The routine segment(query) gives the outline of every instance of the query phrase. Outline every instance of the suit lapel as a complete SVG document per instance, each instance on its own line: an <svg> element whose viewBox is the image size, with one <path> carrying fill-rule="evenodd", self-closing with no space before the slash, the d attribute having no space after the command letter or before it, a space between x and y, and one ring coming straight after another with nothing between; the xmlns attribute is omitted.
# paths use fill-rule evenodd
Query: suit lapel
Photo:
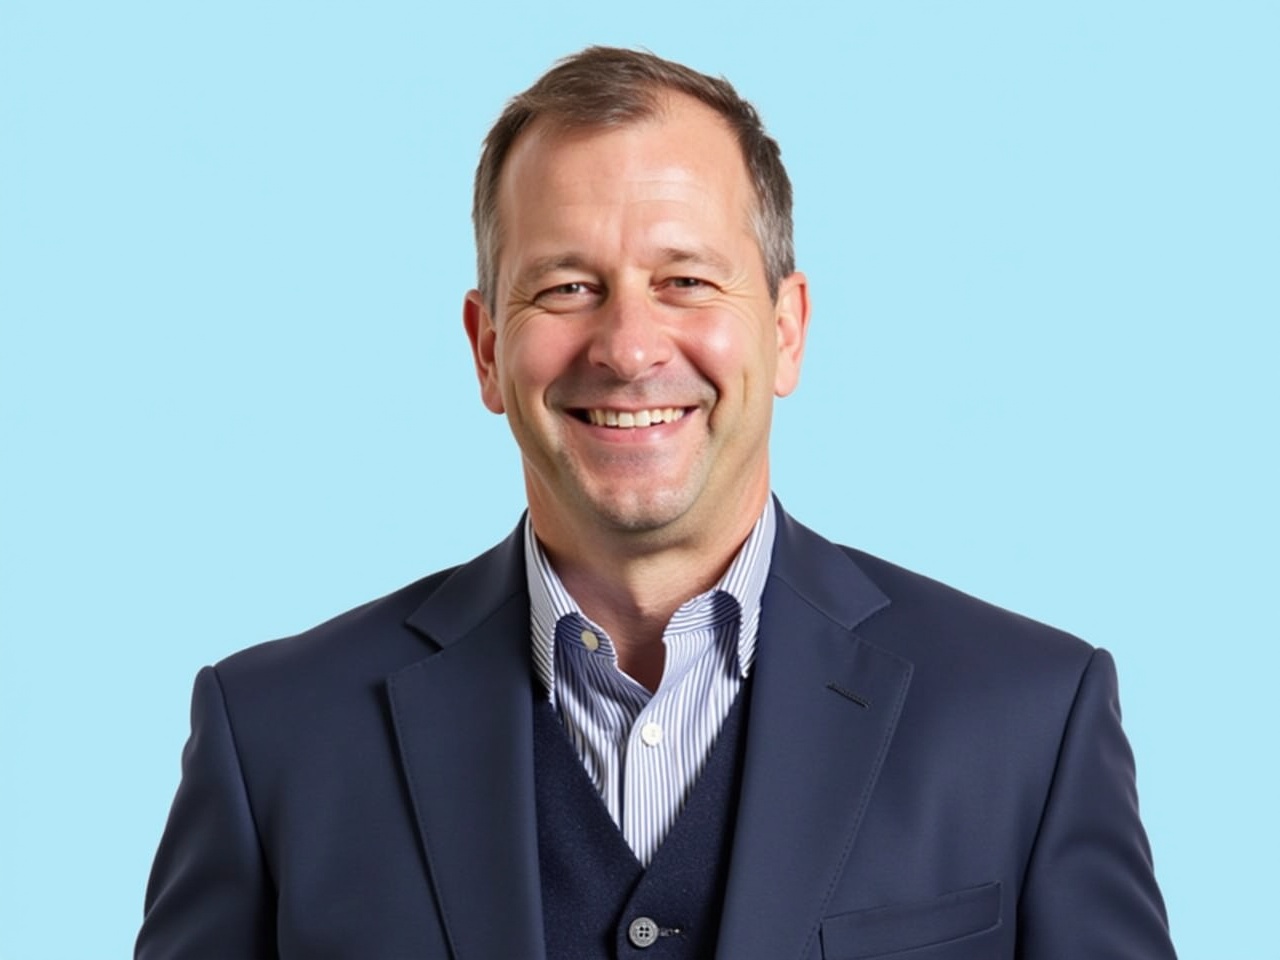
<svg viewBox="0 0 1280 960"><path fill-rule="evenodd" d="M528 602L524 578L521 527L507 541L454 573L407 622L439 646L438 652L393 675L388 682L393 717L402 760L441 916L457 960L490 960L497 957L541 958L544 950L537 847L533 762Z"/></svg>
<svg viewBox="0 0 1280 960"><path fill-rule="evenodd" d="M770 576L762 600L760 634L748 720L742 789L717 954L725 960L747 956L796 959L806 955L831 891L847 859L893 733L910 678L911 664L861 640L852 629L889 602L843 551L794 522L781 511Z"/></svg>

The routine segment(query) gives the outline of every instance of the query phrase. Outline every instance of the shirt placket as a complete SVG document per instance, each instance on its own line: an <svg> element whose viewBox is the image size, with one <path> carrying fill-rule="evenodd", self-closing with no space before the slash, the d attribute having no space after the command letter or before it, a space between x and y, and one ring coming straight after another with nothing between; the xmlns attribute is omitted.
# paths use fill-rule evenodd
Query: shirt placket
<svg viewBox="0 0 1280 960"><path fill-rule="evenodd" d="M627 737L623 774L623 834L643 865L647 864L669 828L674 815L670 798L679 788L680 752L683 748L678 714L681 689L695 659L706 651L707 643L699 643L698 630L665 637L667 662L659 688L637 716Z"/></svg>

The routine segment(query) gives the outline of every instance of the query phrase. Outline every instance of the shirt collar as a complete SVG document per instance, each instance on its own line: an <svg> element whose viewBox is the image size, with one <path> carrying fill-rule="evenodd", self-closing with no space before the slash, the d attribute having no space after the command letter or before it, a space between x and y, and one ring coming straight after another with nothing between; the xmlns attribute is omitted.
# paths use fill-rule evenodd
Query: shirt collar
<svg viewBox="0 0 1280 960"><path fill-rule="evenodd" d="M737 647L738 670L743 678L747 676L754 658L758 628L761 598L769 569L776 529L776 513L773 498L768 497L763 511L748 537L719 581L709 590L687 601L673 617L673 622L680 618L681 613L718 592L728 594L736 601L741 613ZM524 533L527 585L529 595L533 661L536 675L554 700L554 649L556 626L566 615L580 618L583 623L600 632L598 626L591 622L565 588L534 534L531 521L526 513Z"/></svg>

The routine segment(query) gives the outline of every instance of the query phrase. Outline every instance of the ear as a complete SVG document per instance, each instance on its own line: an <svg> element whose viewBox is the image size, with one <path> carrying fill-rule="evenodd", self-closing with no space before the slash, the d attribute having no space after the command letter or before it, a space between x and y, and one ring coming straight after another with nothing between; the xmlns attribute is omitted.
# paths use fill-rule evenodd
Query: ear
<svg viewBox="0 0 1280 960"><path fill-rule="evenodd" d="M464 300L463 315L464 325L471 347L483 403L492 413L501 414L506 411L502 399L501 384L496 356L497 348L497 337L491 314L478 290L468 291Z"/></svg>
<svg viewBox="0 0 1280 960"><path fill-rule="evenodd" d="M794 272L780 282L775 308L775 316L778 352L775 373L775 394L779 397L785 397L795 389L798 383L809 321L810 307L807 289L807 279L803 273Z"/></svg>

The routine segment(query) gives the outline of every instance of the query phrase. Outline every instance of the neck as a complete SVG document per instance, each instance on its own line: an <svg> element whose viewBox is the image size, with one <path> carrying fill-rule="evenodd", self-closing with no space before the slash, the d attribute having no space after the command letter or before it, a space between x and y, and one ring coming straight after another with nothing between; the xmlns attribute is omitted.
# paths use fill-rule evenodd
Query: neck
<svg viewBox="0 0 1280 960"><path fill-rule="evenodd" d="M565 587L586 615L608 633L618 654L619 667L652 692L657 689L666 662L663 635L672 615L688 600L712 587L723 575L758 520L768 494L767 486L758 504L750 502L731 514L732 520L709 525L708 536L671 539L656 544L650 535L610 535L597 526L579 532L569 526L546 521L530 502L531 517L538 539Z"/></svg>

